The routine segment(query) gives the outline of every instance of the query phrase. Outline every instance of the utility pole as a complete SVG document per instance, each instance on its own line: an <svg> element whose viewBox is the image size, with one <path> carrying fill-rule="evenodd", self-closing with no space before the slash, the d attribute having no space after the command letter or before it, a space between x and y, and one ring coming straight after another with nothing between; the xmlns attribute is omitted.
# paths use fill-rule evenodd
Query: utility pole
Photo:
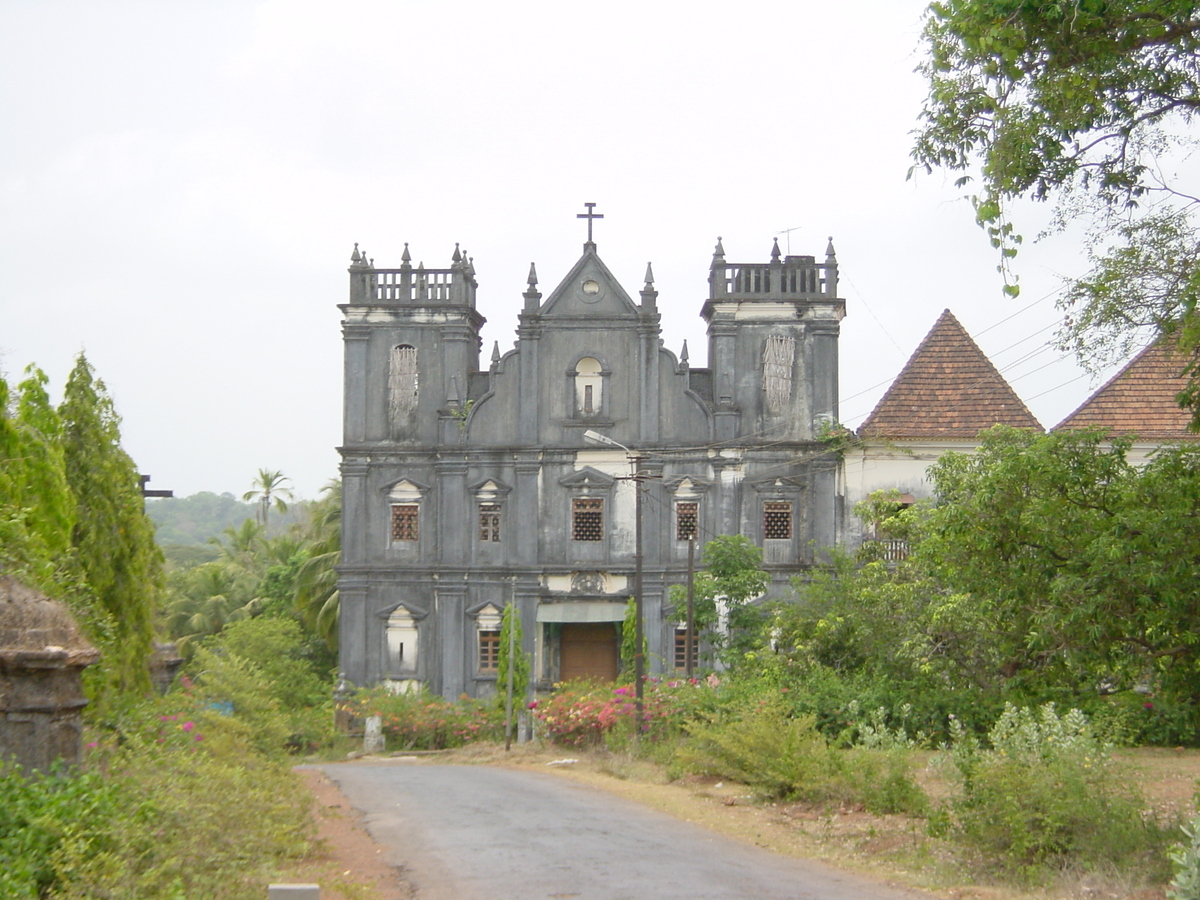
<svg viewBox="0 0 1200 900"><path fill-rule="evenodd" d="M644 705L645 656L644 651L643 563L643 495L645 475L642 470L642 462L645 457L640 453L613 439L594 430L589 429L583 433L583 438L589 442L617 447L625 451L633 467L632 479L635 489L635 572L634 576L635 632L634 664L635 670L635 709L637 717L637 736L645 733Z"/></svg>
<svg viewBox="0 0 1200 900"><path fill-rule="evenodd" d="M693 533L688 542L687 581L687 610L685 644L685 674L689 680L694 677L695 646L694 576L695 544L696 537Z"/></svg>
<svg viewBox="0 0 1200 900"><path fill-rule="evenodd" d="M510 600L509 605L509 636L506 698L505 711L505 751L510 752L513 723L512 718L514 699L514 674L516 663L515 653L516 609Z"/></svg>
<svg viewBox="0 0 1200 900"><path fill-rule="evenodd" d="M644 457L639 453L633 456L635 497L635 573L634 580L635 602L635 707L637 718L637 735L642 735L645 731L644 706L644 681L645 669L644 646L643 569L643 495L644 489L641 463Z"/></svg>

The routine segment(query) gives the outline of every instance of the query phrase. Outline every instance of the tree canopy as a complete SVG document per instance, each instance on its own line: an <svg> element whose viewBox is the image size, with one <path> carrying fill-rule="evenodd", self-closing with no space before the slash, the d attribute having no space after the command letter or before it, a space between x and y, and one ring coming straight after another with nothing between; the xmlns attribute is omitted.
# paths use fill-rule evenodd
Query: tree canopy
<svg viewBox="0 0 1200 900"><path fill-rule="evenodd" d="M1008 678L1034 673L1039 681L1117 690L1152 681L1200 699L1200 606L1195 589L1200 571L1200 532L1193 526L1200 514L1200 447L1163 448L1142 468L1127 461L1128 441L1107 442L1100 433L1038 435L1000 427L987 433L978 455L948 454L930 469L940 501L924 526L919 552L942 585L987 602L998 625L994 640L1002 671Z"/></svg>
<svg viewBox="0 0 1200 900"><path fill-rule="evenodd" d="M1200 345L1200 325L1195 316L1200 290L1200 236L1195 225L1198 186L1171 172L1190 147L1189 128L1200 106L1200 3L1189 0L943 0L929 6L923 36L928 55L921 69L930 85L912 155L919 165L963 173L959 184L980 180L973 199L977 219L1001 254L1005 273L1021 239L1008 215L1017 198L1058 201L1058 222L1087 222L1090 271L1071 281L1059 304L1068 312L1059 338L1087 367L1100 368L1159 334L1170 334L1193 360ZM1200 373L1192 364L1192 387L1179 398L1197 413L1192 425L1200 426Z"/></svg>
<svg viewBox="0 0 1200 900"><path fill-rule="evenodd" d="M31 365L14 393L0 377L0 568L70 605L88 636L103 652L94 687L136 691L149 686L147 659L152 651L153 623L162 584L162 559L154 541L153 526L144 514L137 469L120 444L119 422L110 397L83 355L79 356L65 386L63 402L56 410L49 400L46 375Z"/></svg>

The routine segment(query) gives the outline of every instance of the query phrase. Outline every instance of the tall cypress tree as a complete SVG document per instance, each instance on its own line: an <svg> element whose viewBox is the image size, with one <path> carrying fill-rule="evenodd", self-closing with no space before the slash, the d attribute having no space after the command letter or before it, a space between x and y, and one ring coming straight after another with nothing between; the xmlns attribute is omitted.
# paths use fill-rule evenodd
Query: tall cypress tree
<svg viewBox="0 0 1200 900"><path fill-rule="evenodd" d="M520 615L513 603L508 603L503 610L501 628L497 670L496 695L498 707L505 709L510 666L512 671L514 706L513 711L515 715L523 707L528 689L530 674L530 662L528 654L523 650L523 630ZM510 654L510 644L514 650Z"/></svg>
<svg viewBox="0 0 1200 900"><path fill-rule="evenodd" d="M61 421L45 389L48 376L31 364L13 399L8 384L0 378L0 563L16 577L63 598L78 592L79 574L73 563L72 534L75 518L75 503L66 481Z"/></svg>
<svg viewBox="0 0 1200 900"><path fill-rule="evenodd" d="M147 661L152 649L154 615L162 588L162 556L154 541L153 525L144 512L137 469L120 445L119 418L102 382L96 379L92 368L81 353L66 383L59 412L63 425L63 446L67 481L77 503L72 543L98 609L110 620L111 633L93 636L100 642L110 686L120 691L149 687Z"/></svg>

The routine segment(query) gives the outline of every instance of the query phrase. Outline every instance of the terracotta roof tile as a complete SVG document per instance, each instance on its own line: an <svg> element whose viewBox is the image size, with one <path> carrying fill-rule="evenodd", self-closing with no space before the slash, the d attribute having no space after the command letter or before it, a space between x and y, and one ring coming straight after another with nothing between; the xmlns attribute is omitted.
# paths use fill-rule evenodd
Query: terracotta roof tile
<svg viewBox="0 0 1200 900"><path fill-rule="evenodd" d="M1197 439L1200 435L1186 431L1192 412L1178 406L1174 398L1186 386L1188 379L1181 374L1188 361L1187 357L1178 353L1170 341L1160 341L1146 347L1112 378L1052 430L1073 430L1093 427L1102 428L1115 435L1135 434L1139 437L1160 440Z"/></svg>
<svg viewBox="0 0 1200 900"><path fill-rule="evenodd" d="M980 431L997 424L1042 430L1040 424L947 308L942 314L872 412L857 431L862 436L897 438L974 438Z"/></svg>

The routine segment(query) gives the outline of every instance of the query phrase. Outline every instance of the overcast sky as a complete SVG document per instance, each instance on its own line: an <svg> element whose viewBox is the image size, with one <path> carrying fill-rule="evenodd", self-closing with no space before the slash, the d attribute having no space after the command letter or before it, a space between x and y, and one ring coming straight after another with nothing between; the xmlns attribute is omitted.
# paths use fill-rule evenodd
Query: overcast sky
<svg viewBox="0 0 1200 900"><path fill-rule="evenodd" d="M575 215L595 201L598 254L634 296L652 261L667 346L677 352L686 338L694 367L705 364L706 339L700 313L713 246L721 235L729 262L766 262L774 235L785 252L821 256L833 236L848 310L841 336L841 419L858 426L945 307L953 311L1045 426L1055 425L1097 385L1051 347L1059 275L1080 270L1080 250L1066 238L1026 247L1017 262L1023 293L1015 302L1002 297L993 253L949 179L939 173L907 180L911 139L923 96L918 41L924 3L913 0L754 3L566 2L161 2L0 0L0 368L11 380L33 361L50 374L56 396L76 354L83 349L117 402L126 448L157 488L242 493L260 467L283 470L307 498L337 474L342 351L337 304L346 301L349 256L356 240L380 267L398 267L404 242L427 267L447 267L456 241L475 259L486 360L494 340L509 350L531 260L548 294L579 256L587 229ZM1040 228L1036 213L1019 223L1030 236Z"/></svg>

